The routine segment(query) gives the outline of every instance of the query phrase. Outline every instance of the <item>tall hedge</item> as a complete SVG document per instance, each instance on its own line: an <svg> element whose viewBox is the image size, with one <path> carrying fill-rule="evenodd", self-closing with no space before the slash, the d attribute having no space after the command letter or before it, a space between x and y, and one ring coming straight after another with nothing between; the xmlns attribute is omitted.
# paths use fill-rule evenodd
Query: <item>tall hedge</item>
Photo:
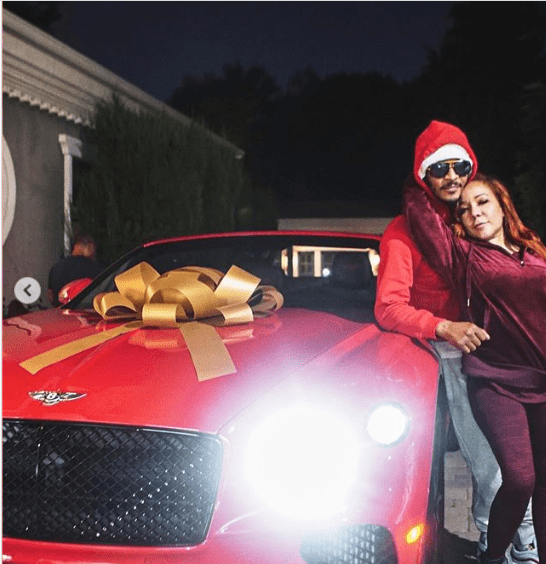
<svg viewBox="0 0 546 564"><path fill-rule="evenodd" d="M76 184L72 212L73 221L79 229L94 236L98 242L100 258L108 263L143 242L166 237L205 232L217 232L233 230L236 226L237 209L245 205L249 194L248 182L241 160L236 159L233 151L213 140L197 125L185 126L163 115L139 114L128 109L116 97L110 102L100 104L97 108L91 133L92 143L96 148L96 161L80 175Z"/></svg>

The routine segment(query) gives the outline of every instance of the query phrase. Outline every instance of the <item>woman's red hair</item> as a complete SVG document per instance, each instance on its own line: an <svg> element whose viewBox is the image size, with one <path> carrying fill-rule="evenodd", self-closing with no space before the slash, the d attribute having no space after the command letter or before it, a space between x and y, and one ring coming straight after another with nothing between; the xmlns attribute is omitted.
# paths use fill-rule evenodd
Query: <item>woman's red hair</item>
<svg viewBox="0 0 546 564"><path fill-rule="evenodd" d="M504 229L507 240L512 244L528 248L546 261L546 247L535 232L524 225L519 217L507 188L496 178L479 173L477 173L473 181L478 181L483 183L489 187L497 199L500 205L504 215ZM457 220L454 227L456 235L466 239L467 235L461 223Z"/></svg>

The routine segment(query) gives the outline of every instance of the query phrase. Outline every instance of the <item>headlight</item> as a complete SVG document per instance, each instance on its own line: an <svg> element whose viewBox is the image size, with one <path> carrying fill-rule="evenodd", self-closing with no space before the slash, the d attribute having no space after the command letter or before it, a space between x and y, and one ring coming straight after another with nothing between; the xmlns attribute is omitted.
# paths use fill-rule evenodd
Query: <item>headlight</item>
<svg viewBox="0 0 546 564"><path fill-rule="evenodd" d="M389 446L396 444L404 438L408 433L410 420L405 410L399 404L382 404L374 409L369 418L367 424L367 430L370 437L376 442L382 445Z"/></svg>
<svg viewBox="0 0 546 564"><path fill-rule="evenodd" d="M359 444L352 428L329 413L303 407L284 409L265 420L257 427L250 440L246 461L247 477L261 497L271 506L280 512L297 518L310 519L321 519L343 508L348 490L355 481Z"/></svg>

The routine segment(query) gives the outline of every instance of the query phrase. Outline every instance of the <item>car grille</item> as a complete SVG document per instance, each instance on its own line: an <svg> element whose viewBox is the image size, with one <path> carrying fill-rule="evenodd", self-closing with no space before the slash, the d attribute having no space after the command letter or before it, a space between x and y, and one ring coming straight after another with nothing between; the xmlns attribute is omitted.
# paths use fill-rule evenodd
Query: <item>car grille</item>
<svg viewBox="0 0 546 564"><path fill-rule="evenodd" d="M310 535L305 538L301 546L300 552L303 559L307 564L397 564L397 559L394 544L391 536L387 529L373 525L350 525L330 534Z"/></svg>
<svg viewBox="0 0 546 564"><path fill-rule="evenodd" d="M177 432L152 429L45 422L3 420L3 534L7 537L68 543L84 543L124 545L196 545L204 540L211 520L221 470L222 446L215 436L190 432Z"/></svg>

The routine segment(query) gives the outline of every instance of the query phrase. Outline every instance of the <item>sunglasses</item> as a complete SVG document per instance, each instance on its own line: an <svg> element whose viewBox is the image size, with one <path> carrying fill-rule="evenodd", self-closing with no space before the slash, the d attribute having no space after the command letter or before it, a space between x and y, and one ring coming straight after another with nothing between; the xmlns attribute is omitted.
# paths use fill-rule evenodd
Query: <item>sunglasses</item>
<svg viewBox="0 0 546 564"><path fill-rule="evenodd" d="M434 164L428 167L427 172L434 178L442 178L446 176L452 167L457 175L461 177L467 175L471 172L472 168L472 163L466 160L461 160L463 161L439 162Z"/></svg>

